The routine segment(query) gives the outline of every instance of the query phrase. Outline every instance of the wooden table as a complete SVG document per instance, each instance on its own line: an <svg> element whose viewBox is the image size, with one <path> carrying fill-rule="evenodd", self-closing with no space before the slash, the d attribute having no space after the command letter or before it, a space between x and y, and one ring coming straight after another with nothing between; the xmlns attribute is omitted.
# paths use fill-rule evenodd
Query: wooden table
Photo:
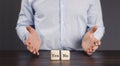
<svg viewBox="0 0 120 66"><path fill-rule="evenodd" d="M50 58L50 51L40 51L40 56L37 56L39 57L33 55L27 51L0 51L0 66L120 66L120 51L99 51L95 52L92 56L88 56L82 51L71 51L71 60L69 61L51 61Z"/></svg>

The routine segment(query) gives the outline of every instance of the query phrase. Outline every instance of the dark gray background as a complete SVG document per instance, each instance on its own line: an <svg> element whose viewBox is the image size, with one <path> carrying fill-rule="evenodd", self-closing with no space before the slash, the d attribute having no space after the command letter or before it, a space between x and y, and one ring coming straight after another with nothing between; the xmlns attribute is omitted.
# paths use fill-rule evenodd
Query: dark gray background
<svg viewBox="0 0 120 66"><path fill-rule="evenodd" d="M16 33L15 28L18 16L19 10L20 10L21 0L0 0L0 50L24 50L26 49L22 42L19 39ZM120 0L101 0L103 11L104 23L106 28L106 32L102 40L102 46L100 46L99 50L120 50L120 6L119 8L120 4Z"/></svg>

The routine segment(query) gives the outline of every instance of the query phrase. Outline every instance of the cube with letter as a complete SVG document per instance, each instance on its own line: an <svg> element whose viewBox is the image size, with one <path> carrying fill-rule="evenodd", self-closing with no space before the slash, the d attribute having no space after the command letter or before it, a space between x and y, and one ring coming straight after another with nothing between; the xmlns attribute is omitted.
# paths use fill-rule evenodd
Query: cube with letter
<svg viewBox="0 0 120 66"><path fill-rule="evenodd" d="M70 60L70 51L68 50L61 50L61 60Z"/></svg>
<svg viewBox="0 0 120 66"><path fill-rule="evenodd" d="M51 50L51 60L60 60L60 51L58 50Z"/></svg>

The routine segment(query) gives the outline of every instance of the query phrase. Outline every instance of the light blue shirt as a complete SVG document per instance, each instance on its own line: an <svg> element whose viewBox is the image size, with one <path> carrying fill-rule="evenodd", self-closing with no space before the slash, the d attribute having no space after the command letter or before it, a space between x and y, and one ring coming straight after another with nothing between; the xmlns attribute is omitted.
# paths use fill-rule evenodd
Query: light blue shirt
<svg viewBox="0 0 120 66"><path fill-rule="evenodd" d="M39 35L39 36L41 39L42 43L40 49L43 50L59 49L76 50L80 50L81 48L81 41L86 32L92 28L93 26L97 25L98 27L97 31L94 34L95 37L100 40L102 37L104 33L104 27L103 23L101 7L100 0L22 0L21 9L18 20L16 28L17 32L18 35L23 42L25 41L26 37L28 37L29 32L26 30L26 26L29 25L34 26L35 29Z"/></svg>

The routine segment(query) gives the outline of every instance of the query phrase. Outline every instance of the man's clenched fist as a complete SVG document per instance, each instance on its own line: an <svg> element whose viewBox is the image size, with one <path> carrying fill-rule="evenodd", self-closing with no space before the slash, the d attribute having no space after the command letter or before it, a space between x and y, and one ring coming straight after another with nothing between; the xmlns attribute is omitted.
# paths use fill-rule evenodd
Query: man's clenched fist
<svg viewBox="0 0 120 66"><path fill-rule="evenodd" d="M25 41L25 43L27 47L28 50L32 53L36 55L39 55L39 50L41 43L40 37L39 36L35 30L30 26L27 26L26 29L28 30L29 34Z"/></svg>
<svg viewBox="0 0 120 66"><path fill-rule="evenodd" d="M101 43L101 41L95 38L94 35L95 31L97 30L97 26L95 26L85 34L82 41L82 47L85 52L89 55L90 55L98 49L98 47Z"/></svg>

